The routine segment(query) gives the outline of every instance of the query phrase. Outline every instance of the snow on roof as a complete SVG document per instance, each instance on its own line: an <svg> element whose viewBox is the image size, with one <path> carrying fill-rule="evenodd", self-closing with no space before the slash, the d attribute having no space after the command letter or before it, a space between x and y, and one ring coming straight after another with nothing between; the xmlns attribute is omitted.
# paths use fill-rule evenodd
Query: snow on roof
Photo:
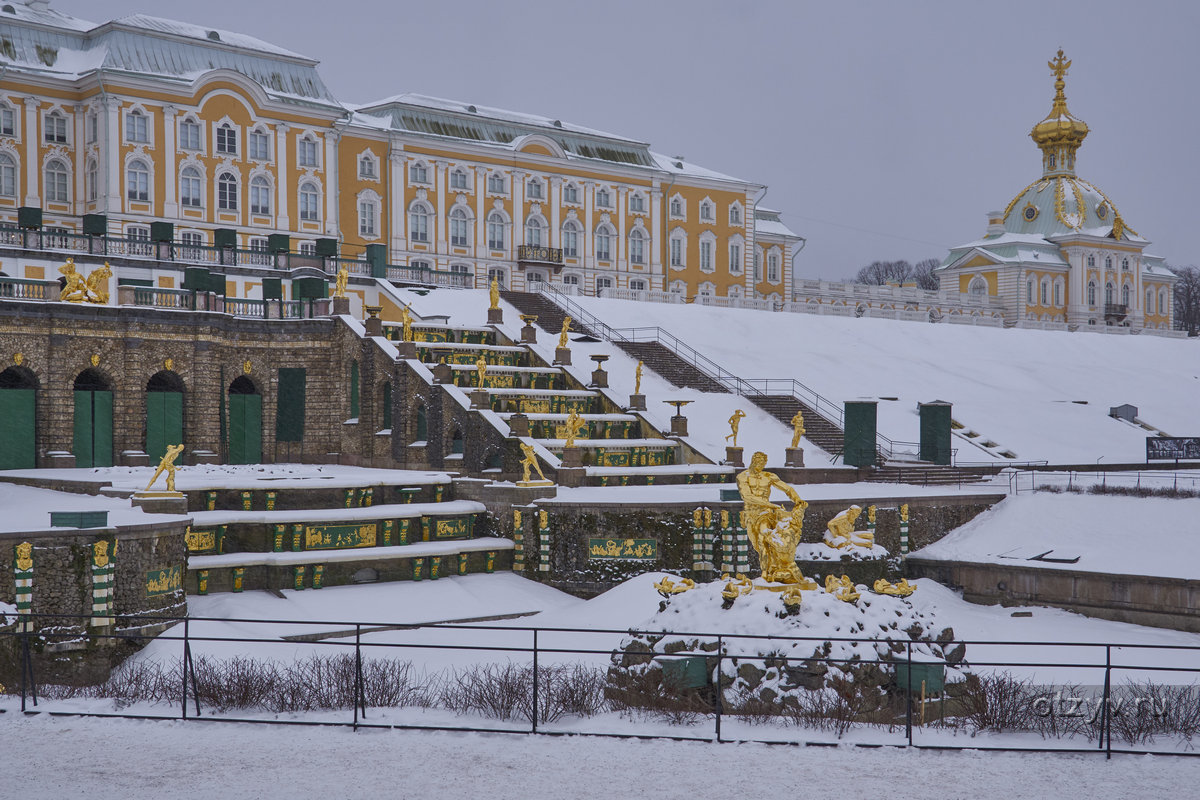
<svg viewBox="0 0 1200 800"><path fill-rule="evenodd" d="M725 181L744 183L741 179L687 162L680 158L668 156L662 154L651 152L652 157L659 168L679 175Z"/></svg>
<svg viewBox="0 0 1200 800"><path fill-rule="evenodd" d="M248 35L144 14L134 14L120 18L109 23L114 26L124 26L211 42L217 42L238 48L303 60L316 64L315 60Z"/></svg>
<svg viewBox="0 0 1200 800"><path fill-rule="evenodd" d="M86 31L96 27L95 23L68 15L47 7L36 7L14 0L3 6L0 16L0 23L7 20L11 17L25 22L78 31Z"/></svg>
<svg viewBox="0 0 1200 800"><path fill-rule="evenodd" d="M758 206L755 210L755 229L756 233L771 235L777 235L792 238L802 239L779 219L780 212Z"/></svg>

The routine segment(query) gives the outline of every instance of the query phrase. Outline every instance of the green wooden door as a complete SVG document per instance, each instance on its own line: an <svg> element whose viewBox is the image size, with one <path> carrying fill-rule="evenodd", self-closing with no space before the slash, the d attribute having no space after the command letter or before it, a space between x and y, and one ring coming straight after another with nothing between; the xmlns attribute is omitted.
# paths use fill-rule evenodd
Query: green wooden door
<svg viewBox="0 0 1200 800"><path fill-rule="evenodd" d="M183 443L183 421L182 406L183 394L179 392L170 392L155 391L146 393L147 415L146 442L146 451L152 464L156 464L165 455L166 447Z"/></svg>
<svg viewBox="0 0 1200 800"><path fill-rule="evenodd" d="M113 466L113 394L109 391L98 391L76 390L74 396L73 452L76 466L84 468Z"/></svg>
<svg viewBox="0 0 1200 800"><path fill-rule="evenodd" d="M31 469L36 467L35 430L35 389L0 389L0 469Z"/></svg>
<svg viewBox="0 0 1200 800"><path fill-rule="evenodd" d="M262 462L262 396L257 394L229 394L229 464L256 464Z"/></svg>

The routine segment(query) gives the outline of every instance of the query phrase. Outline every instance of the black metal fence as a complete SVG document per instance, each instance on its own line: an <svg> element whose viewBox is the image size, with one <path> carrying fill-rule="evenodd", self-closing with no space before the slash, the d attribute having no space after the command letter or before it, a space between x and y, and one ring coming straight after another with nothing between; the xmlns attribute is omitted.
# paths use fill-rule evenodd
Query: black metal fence
<svg viewBox="0 0 1200 800"><path fill-rule="evenodd" d="M943 641L944 654L965 646L964 680L943 685L946 661L929 661L928 642L863 638L789 638L735 634L514 626L482 623L426 624L121 616L109 628L90 628L90 618L27 614L0 630L0 681L20 697L22 712L61 715L431 730L824 745L901 746L913 748L1195 756L1200 733L1200 646L1090 642ZM828 678L801 690L821 702L749 697L738 683L748 664L758 674L827 673ZM89 685L63 675L62 662L73 657L102 658L108 647L125 646L132 653L145 644L155 648ZM690 640L697 647L663 653L630 645L631 641ZM835 654L840 646L866 643L884 654L874 660ZM111 712L73 702L80 698L113 700ZM281 658L249 659L247 648L281 654ZM616 689L621 675L640 675L633 688ZM1044 681L1061 669L1069 672L1068 679ZM36 630L22 633L19 622L32 622ZM594 647L578 643L595 636Z"/></svg>

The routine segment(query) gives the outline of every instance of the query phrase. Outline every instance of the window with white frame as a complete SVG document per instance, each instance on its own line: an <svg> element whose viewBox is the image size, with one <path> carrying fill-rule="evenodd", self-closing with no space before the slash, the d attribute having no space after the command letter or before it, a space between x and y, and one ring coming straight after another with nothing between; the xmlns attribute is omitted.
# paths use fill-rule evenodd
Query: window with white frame
<svg viewBox="0 0 1200 800"><path fill-rule="evenodd" d="M506 184L504 176L500 173L492 173L488 175L487 184L487 189L489 193L504 194L506 190Z"/></svg>
<svg viewBox="0 0 1200 800"><path fill-rule="evenodd" d="M320 221L320 194L317 186L311 182L305 182L299 186L299 216L302 221Z"/></svg>
<svg viewBox="0 0 1200 800"><path fill-rule="evenodd" d="M700 205L700 217L702 222L715 222L715 217L714 204L706 198Z"/></svg>
<svg viewBox="0 0 1200 800"><path fill-rule="evenodd" d="M506 246L506 235L505 235L506 223L505 216L498 211L493 211L488 215L487 220L488 247L492 250L503 250Z"/></svg>
<svg viewBox="0 0 1200 800"><path fill-rule="evenodd" d="M183 119L179 125L179 142L178 147L183 150L193 151L197 151L201 149L201 131L199 123L193 119Z"/></svg>
<svg viewBox="0 0 1200 800"><path fill-rule="evenodd" d="M1115 302L1115 287L1111 282L1107 282L1105 286L1105 303L1110 305Z"/></svg>
<svg viewBox="0 0 1200 800"><path fill-rule="evenodd" d="M182 169L180 176L180 204L185 207L199 208L202 204L202 181L200 171L195 166L187 166Z"/></svg>
<svg viewBox="0 0 1200 800"><path fill-rule="evenodd" d="M613 257L613 251L612 246L614 230L608 223L603 223L596 228L595 237L595 256L598 261L610 261Z"/></svg>
<svg viewBox="0 0 1200 800"><path fill-rule="evenodd" d="M562 233L562 246L564 258L578 258L579 232L580 228L577 222L573 220L569 220L563 224Z"/></svg>
<svg viewBox="0 0 1200 800"><path fill-rule="evenodd" d="M56 110L47 114L44 119L44 141L48 143L67 143L67 121L64 115L60 112Z"/></svg>
<svg viewBox="0 0 1200 800"><path fill-rule="evenodd" d="M450 175L450 183L451 189L460 190L468 190L469 186L469 181L467 172L461 168L455 168Z"/></svg>
<svg viewBox="0 0 1200 800"><path fill-rule="evenodd" d="M1086 261L1087 267L1091 268L1095 268L1096 264L1096 260L1094 255L1087 255Z"/></svg>
<svg viewBox="0 0 1200 800"><path fill-rule="evenodd" d="M0 153L0 196L11 198L15 198L17 194L16 173L16 161L8 154Z"/></svg>
<svg viewBox="0 0 1200 800"><path fill-rule="evenodd" d="M762 258L762 253L761 248L756 248L754 254L754 281L757 283L763 281Z"/></svg>
<svg viewBox="0 0 1200 800"><path fill-rule="evenodd" d="M429 222L431 210L425 202L417 201L410 206L409 215L410 241L421 243L429 243Z"/></svg>
<svg viewBox="0 0 1200 800"><path fill-rule="evenodd" d="M182 248L176 255L184 260L200 260L202 252L198 249L203 246L203 237L201 233L193 231L187 231L180 234L180 239ZM253 249L253 239L251 242L251 249Z"/></svg>
<svg viewBox="0 0 1200 800"><path fill-rule="evenodd" d="M98 166L96 160L89 160L85 168L85 196L88 201L95 201L98 196Z"/></svg>
<svg viewBox="0 0 1200 800"><path fill-rule="evenodd" d="M1145 310L1147 314L1154 312L1154 289L1151 287L1146 289Z"/></svg>
<svg viewBox="0 0 1200 800"><path fill-rule="evenodd" d="M1121 267L1122 271L1126 271L1130 270L1130 263L1128 258L1123 258L1121 262Z"/></svg>
<svg viewBox="0 0 1200 800"><path fill-rule="evenodd" d="M597 296L599 296L602 291L614 288L613 287L613 278L606 276L598 276L595 281L595 285Z"/></svg>
<svg viewBox="0 0 1200 800"><path fill-rule="evenodd" d="M271 198L272 192L270 184L265 176L259 175L252 179L250 185L250 209L252 214L263 215L271 215Z"/></svg>
<svg viewBox="0 0 1200 800"><path fill-rule="evenodd" d="M489 286L493 279L496 281L499 287L503 289L506 285L507 281L507 270L500 267L492 267L488 269L488 280Z"/></svg>
<svg viewBox="0 0 1200 800"><path fill-rule="evenodd" d="M729 251L728 270L730 274L741 274L743 269L742 256L742 245L741 241L731 241L729 244Z"/></svg>
<svg viewBox="0 0 1200 800"><path fill-rule="evenodd" d="M450 213L450 241L452 246L459 247L468 247L470 242L470 215L465 208L460 205L453 208Z"/></svg>
<svg viewBox="0 0 1200 800"><path fill-rule="evenodd" d="M573 183L569 183L564 187L563 194L563 200L565 203L578 204L579 191L577 186Z"/></svg>
<svg viewBox="0 0 1200 800"><path fill-rule="evenodd" d="M1061 279L1054 282L1054 306L1062 306L1063 283L1062 283Z"/></svg>
<svg viewBox="0 0 1200 800"><path fill-rule="evenodd" d="M669 213L672 218L681 218L685 216L685 204L681 196L675 195L670 199L669 208Z"/></svg>
<svg viewBox="0 0 1200 800"><path fill-rule="evenodd" d="M419 161L411 164L409 170L409 179L410 183L419 184L428 184L428 168L424 163Z"/></svg>
<svg viewBox="0 0 1200 800"><path fill-rule="evenodd" d="M364 198L359 200L358 206L359 224L359 236L372 237L377 235L378 231L378 205L374 199Z"/></svg>
<svg viewBox="0 0 1200 800"><path fill-rule="evenodd" d="M645 213L645 197L641 193L635 192L629 196L629 209L631 213Z"/></svg>
<svg viewBox="0 0 1200 800"><path fill-rule="evenodd" d="M611 208L611 194L608 188L602 187L596 190L596 205L600 208Z"/></svg>
<svg viewBox="0 0 1200 800"><path fill-rule="evenodd" d="M739 300L743 297L744 291L743 287L738 284L734 284L727 289L727 297L732 299Z"/></svg>
<svg viewBox="0 0 1200 800"><path fill-rule="evenodd" d="M297 163L299 167L314 168L319 166L319 152L317 140L311 134L307 134L297 139Z"/></svg>
<svg viewBox="0 0 1200 800"><path fill-rule="evenodd" d="M261 130L254 130L249 134L248 141L248 155L250 159L261 161L268 161L270 157L270 138L268 134Z"/></svg>
<svg viewBox="0 0 1200 800"><path fill-rule="evenodd" d="M1094 307L1096 306L1097 286L1094 281L1089 281L1087 288L1087 299L1089 306Z"/></svg>
<svg viewBox="0 0 1200 800"><path fill-rule="evenodd" d="M238 207L238 180L234 173L226 171L218 175L217 187L218 210L236 211Z"/></svg>
<svg viewBox="0 0 1200 800"><path fill-rule="evenodd" d="M315 241L307 240L299 242L297 249L297 253L304 255L315 255L316 249Z"/></svg>
<svg viewBox="0 0 1200 800"><path fill-rule="evenodd" d="M127 142L138 143L145 143L149 141L147 120L147 116L141 110L135 109L128 112L125 117L125 138Z"/></svg>
<svg viewBox="0 0 1200 800"><path fill-rule="evenodd" d="M1158 311L1159 315L1164 316L1168 314L1168 308L1167 304L1168 300L1168 294L1167 289L1163 288L1159 290L1158 299Z"/></svg>
<svg viewBox="0 0 1200 800"><path fill-rule="evenodd" d="M982 296L988 294L988 283L983 277L977 275L972 278L968 287L968 294L974 296Z"/></svg>
<svg viewBox="0 0 1200 800"><path fill-rule="evenodd" d="M704 297L711 297L715 295L715 285L711 282L706 281L698 285L697 295Z"/></svg>
<svg viewBox="0 0 1200 800"><path fill-rule="evenodd" d="M1044 306L1050 305L1049 286L1049 279L1043 278L1040 284L1040 304Z"/></svg>
<svg viewBox="0 0 1200 800"><path fill-rule="evenodd" d="M216 130L216 152L220 154L231 155L236 155L238 151L237 144L237 131L230 123L221 123Z"/></svg>
<svg viewBox="0 0 1200 800"><path fill-rule="evenodd" d="M50 202L69 202L70 198L69 187L69 171L65 163L58 159L51 159L45 165L45 180L46 200Z"/></svg>
<svg viewBox="0 0 1200 800"><path fill-rule="evenodd" d="M525 244L539 248L545 244L545 235L546 225L545 221L541 216L535 214L528 217L525 224Z"/></svg>
<svg viewBox="0 0 1200 800"><path fill-rule="evenodd" d="M530 180L527 187L527 194L530 199L539 200L544 199L544 193L542 181L536 178Z"/></svg>
<svg viewBox="0 0 1200 800"><path fill-rule="evenodd" d="M645 280L641 279L631 279L629 282L629 289L635 291L646 291L647 284Z"/></svg>
<svg viewBox="0 0 1200 800"><path fill-rule="evenodd" d="M1107 256L1105 259L1105 270L1113 270L1113 260L1111 256Z"/></svg>
<svg viewBox="0 0 1200 800"><path fill-rule="evenodd" d="M1034 285L1035 285L1033 280L1027 280L1027 296L1026 303L1034 303Z"/></svg>
<svg viewBox="0 0 1200 800"><path fill-rule="evenodd" d="M130 201L149 202L149 190L150 174L146 163L140 159L134 159L128 163L126 175L127 196Z"/></svg>
<svg viewBox="0 0 1200 800"><path fill-rule="evenodd" d="M629 260L631 264L645 265L645 253L646 235L640 228L634 228L629 235Z"/></svg>
<svg viewBox="0 0 1200 800"><path fill-rule="evenodd" d="M729 209L729 224L732 226L740 226L742 223L742 210L740 205L735 202Z"/></svg>
<svg viewBox="0 0 1200 800"><path fill-rule="evenodd" d="M131 225L126 228L126 235L130 243L129 249L131 254L138 255L153 255L153 247L150 241L150 227L141 225Z"/></svg>
<svg viewBox="0 0 1200 800"><path fill-rule="evenodd" d="M16 124L15 126L16 117L14 109L5 104L0 104L0 135L9 136L15 136Z"/></svg>
<svg viewBox="0 0 1200 800"><path fill-rule="evenodd" d="M681 231L677 230L671 233L669 241L669 261L672 268L682 269L685 265L686 259L686 235Z"/></svg>
<svg viewBox="0 0 1200 800"><path fill-rule="evenodd" d="M562 281L564 285L579 286L581 282L580 276L573 273L565 273L562 277Z"/></svg>
<svg viewBox="0 0 1200 800"><path fill-rule="evenodd" d="M370 152L365 152L360 157L358 161L358 173L360 178L369 179L373 179L377 178L376 160Z"/></svg>
<svg viewBox="0 0 1200 800"><path fill-rule="evenodd" d="M95 111L87 114L85 122L86 136L86 140L88 144L95 143L98 139L98 115Z"/></svg>
<svg viewBox="0 0 1200 800"><path fill-rule="evenodd" d="M1122 287L1122 304L1127 307L1130 305L1131 293L1131 288L1129 284L1124 284Z"/></svg>
<svg viewBox="0 0 1200 800"><path fill-rule="evenodd" d="M771 283L778 283L781 279L780 256L778 252L773 251L768 254L767 263L767 281Z"/></svg>
<svg viewBox="0 0 1200 800"><path fill-rule="evenodd" d="M699 267L702 272L711 273L715 271L715 249L716 241L711 232L706 232L700 236L699 243Z"/></svg>

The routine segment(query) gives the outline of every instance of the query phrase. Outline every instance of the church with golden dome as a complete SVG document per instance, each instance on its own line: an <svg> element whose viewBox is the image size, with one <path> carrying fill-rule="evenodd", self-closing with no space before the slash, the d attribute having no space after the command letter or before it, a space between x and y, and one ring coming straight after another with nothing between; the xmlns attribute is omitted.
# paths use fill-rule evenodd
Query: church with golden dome
<svg viewBox="0 0 1200 800"><path fill-rule="evenodd" d="M943 288L996 299L1003 307L1006 321L1022 327L1085 329L1102 326L1140 330L1171 330L1173 322L1173 287L1177 279L1160 258L1145 252L1150 242L1132 228L1106 194L1094 184L1075 175L1076 156L1090 128L1068 110L1064 82L1071 63L1060 50L1048 64L1056 82L1051 112L1029 134L1042 153L1042 176L1020 191L1003 210L990 213L985 237L952 249L937 271Z"/></svg>

